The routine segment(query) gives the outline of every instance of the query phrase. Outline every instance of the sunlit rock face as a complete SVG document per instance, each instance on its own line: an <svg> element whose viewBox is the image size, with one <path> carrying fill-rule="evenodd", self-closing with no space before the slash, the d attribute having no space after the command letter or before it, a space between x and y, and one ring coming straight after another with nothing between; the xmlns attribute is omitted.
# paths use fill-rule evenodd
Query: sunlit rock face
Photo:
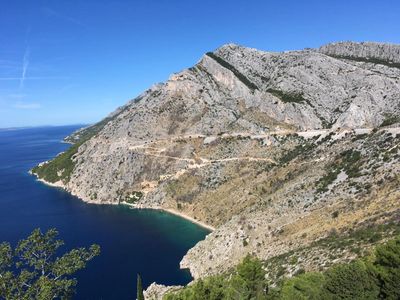
<svg viewBox="0 0 400 300"><path fill-rule="evenodd" d="M225 45L205 55L192 67L171 76L168 81L154 86L109 116L90 139L84 143L73 157L75 165L66 189L86 201L97 203L128 203L135 206L171 209L217 228L208 238L191 250L182 262L182 266L190 268L195 278L225 270L237 263L248 252L265 259L305 245L325 235L334 225L329 213L339 209L346 218L338 221L337 226L345 229L365 220L380 209L389 212L398 207L398 191L394 182L398 181L399 163L395 157L397 137L396 132L400 114L400 46L387 44L342 42L331 44L316 49L282 52L266 52L231 44ZM358 150L360 171L357 178L352 177L343 170L340 176L321 189L322 179L334 165L340 165L343 159L340 155L352 149ZM387 124L393 131L389 137L385 137ZM366 183L372 186L366 190L357 187ZM354 199L365 201L370 204L353 203ZM352 202L353 210L341 205Z"/></svg>

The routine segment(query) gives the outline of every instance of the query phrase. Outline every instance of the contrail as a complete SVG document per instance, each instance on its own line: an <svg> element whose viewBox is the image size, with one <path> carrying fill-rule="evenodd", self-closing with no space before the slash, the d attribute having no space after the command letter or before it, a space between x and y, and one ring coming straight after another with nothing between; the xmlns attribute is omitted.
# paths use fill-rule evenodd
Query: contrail
<svg viewBox="0 0 400 300"><path fill-rule="evenodd" d="M25 51L23 59L22 72L20 80L20 89L22 89L24 85L25 77L26 79L26 74L29 64L30 49L29 46L28 46Z"/></svg>

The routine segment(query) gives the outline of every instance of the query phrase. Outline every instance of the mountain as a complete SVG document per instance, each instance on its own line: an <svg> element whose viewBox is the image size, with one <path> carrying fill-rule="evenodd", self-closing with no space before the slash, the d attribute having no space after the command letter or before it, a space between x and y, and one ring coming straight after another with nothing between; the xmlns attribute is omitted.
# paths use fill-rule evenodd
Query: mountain
<svg viewBox="0 0 400 300"><path fill-rule="evenodd" d="M330 263L352 259L393 234L390 224L398 223L400 216L400 162L399 142L400 134L400 45L342 42L325 45L318 49L282 52L266 52L231 44L205 54L196 65L171 76L167 82L155 85L95 125L81 130L66 139L74 144L68 151L32 170L39 178L62 187L87 202L100 203L122 203L138 207L161 208L190 217L215 229L207 238L190 250L181 262L181 266L189 269L195 278L229 270L247 254L254 254L268 264L271 278L294 273L300 268L310 270L327 267ZM372 239L351 235L355 232L380 227L380 236ZM329 247L322 241L339 235L346 243ZM298 261L294 266L285 260L295 256Z"/></svg>

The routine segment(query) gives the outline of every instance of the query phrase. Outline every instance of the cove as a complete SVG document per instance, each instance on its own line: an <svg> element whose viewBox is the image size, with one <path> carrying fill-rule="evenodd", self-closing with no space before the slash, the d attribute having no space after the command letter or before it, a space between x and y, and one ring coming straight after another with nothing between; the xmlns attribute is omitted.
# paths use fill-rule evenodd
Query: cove
<svg viewBox="0 0 400 300"><path fill-rule="evenodd" d="M77 275L78 281L77 293L74 299L136 299L136 273L142 274L144 288L154 281L161 284L172 285L187 284L192 278L187 270L179 270L179 262L186 252L210 232L206 229L177 216L161 211L143 209L137 210L124 206L88 204L60 189L49 187L37 181L35 177L28 174L28 170L40 162L50 159L70 146L61 142L63 138L81 126L61 126L4 130L0 130L0 241L8 241L15 245L20 239L25 237L34 229L39 227L44 231L50 228L56 228L65 242L64 250L76 247L88 246L94 243L101 245L102 254Z"/></svg>

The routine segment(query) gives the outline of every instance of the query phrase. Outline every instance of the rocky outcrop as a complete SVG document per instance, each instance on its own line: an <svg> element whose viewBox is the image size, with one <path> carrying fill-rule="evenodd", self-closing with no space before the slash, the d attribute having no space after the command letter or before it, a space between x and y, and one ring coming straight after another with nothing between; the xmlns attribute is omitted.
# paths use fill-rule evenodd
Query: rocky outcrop
<svg viewBox="0 0 400 300"><path fill-rule="evenodd" d="M333 43L320 47L318 51L321 53L334 57L351 59L387 65L392 66L400 67L400 45L369 42L358 43L352 42L340 42L336 43Z"/></svg>
<svg viewBox="0 0 400 300"><path fill-rule="evenodd" d="M172 291L178 290L182 288L182 286L167 286L154 283L152 283L144 292L144 298L147 300L162 300L164 295L169 292L174 292Z"/></svg>

